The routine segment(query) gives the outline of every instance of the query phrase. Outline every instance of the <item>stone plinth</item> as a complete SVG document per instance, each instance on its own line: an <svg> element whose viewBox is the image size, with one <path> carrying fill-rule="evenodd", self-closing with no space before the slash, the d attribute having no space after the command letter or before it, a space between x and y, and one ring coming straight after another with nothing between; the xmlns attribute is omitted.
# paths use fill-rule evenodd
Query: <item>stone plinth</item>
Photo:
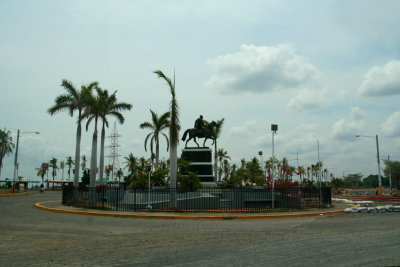
<svg viewBox="0 0 400 267"><path fill-rule="evenodd" d="M186 148L182 150L181 157L185 160L190 162L188 171L192 172L197 174L202 184L207 183L215 183L215 179L213 175L212 156L212 150L209 148Z"/></svg>

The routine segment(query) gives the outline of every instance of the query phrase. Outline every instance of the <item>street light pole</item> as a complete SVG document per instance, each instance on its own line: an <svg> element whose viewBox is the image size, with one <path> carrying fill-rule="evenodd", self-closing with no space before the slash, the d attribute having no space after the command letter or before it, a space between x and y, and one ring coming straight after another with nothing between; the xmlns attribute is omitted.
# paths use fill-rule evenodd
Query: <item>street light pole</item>
<svg viewBox="0 0 400 267"><path fill-rule="evenodd" d="M379 195L382 196L382 187L381 174L380 161L379 150L378 135L376 135L376 140L377 156L378 169L379 185Z"/></svg>
<svg viewBox="0 0 400 267"><path fill-rule="evenodd" d="M148 199L147 203L148 203L146 208L148 209L152 209L152 206L150 204L150 189L151 191L150 187L151 189L150 183L150 179L152 164L151 166L150 164L146 166L148 171Z"/></svg>
<svg viewBox="0 0 400 267"><path fill-rule="evenodd" d="M274 124L271 124L272 138L272 170L271 174L272 182L272 209L274 209L274 204L275 200L274 195L274 174L275 170L274 161L274 136L275 136L278 129L278 125Z"/></svg>
<svg viewBox="0 0 400 267"><path fill-rule="evenodd" d="M17 178L18 160L19 141L20 133L20 129L18 129L17 132L17 140L15 156L14 165L14 170L13 187L13 193L15 193L15 183ZM36 131L34 132L22 132L25 133L31 133L40 134L40 132Z"/></svg>
<svg viewBox="0 0 400 267"><path fill-rule="evenodd" d="M17 133L17 140L15 156L14 167L13 185L13 193L15 193L15 186L17 171L17 166L18 156L19 140L20 131L18 128Z"/></svg>
<svg viewBox="0 0 400 267"><path fill-rule="evenodd" d="M382 187L381 172L380 163L379 148L378 135L375 136L376 140L377 157L378 169L378 173L379 189L379 195L382 196ZM372 137L373 139L373 136L369 136L357 135L354 137Z"/></svg>
<svg viewBox="0 0 400 267"><path fill-rule="evenodd" d="M265 180L266 172L265 165L263 159L263 153L264 152L260 151L257 153L260 155L261 161L261 167L264 171L264 178Z"/></svg>

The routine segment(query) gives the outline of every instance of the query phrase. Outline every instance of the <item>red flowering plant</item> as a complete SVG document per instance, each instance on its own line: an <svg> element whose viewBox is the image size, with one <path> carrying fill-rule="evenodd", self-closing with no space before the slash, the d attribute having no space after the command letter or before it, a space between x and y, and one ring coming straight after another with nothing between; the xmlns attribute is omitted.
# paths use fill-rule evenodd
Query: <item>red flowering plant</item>
<svg viewBox="0 0 400 267"><path fill-rule="evenodd" d="M274 182L274 189L276 190L288 188L293 188L297 186L298 185L294 182L288 179L275 179ZM265 182L267 188L272 189L272 179L271 177L267 177L266 182L266 184Z"/></svg>

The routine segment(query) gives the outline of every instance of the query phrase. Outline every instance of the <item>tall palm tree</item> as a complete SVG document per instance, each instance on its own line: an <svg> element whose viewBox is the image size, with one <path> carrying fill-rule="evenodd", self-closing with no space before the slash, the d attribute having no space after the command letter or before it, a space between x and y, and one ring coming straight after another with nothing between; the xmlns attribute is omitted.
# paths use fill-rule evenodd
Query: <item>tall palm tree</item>
<svg viewBox="0 0 400 267"><path fill-rule="evenodd" d="M86 91L84 97L85 105L84 116L88 118L86 125L86 131L88 131L88 128L91 122L94 121L94 128L92 140L91 160L90 165L90 179L89 188L94 189L96 185L97 158L97 142L98 132L97 128L98 124L98 120L101 115L103 107L102 99L97 95L93 94L93 91ZM90 197L90 202L94 202L94 195ZM98 94L100 89L96 87Z"/></svg>
<svg viewBox="0 0 400 267"><path fill-rule="evenodd" d="M153 72L160 78L164 79L167 83L169 87L172 98L170 104L170 110L169 131L170 153L170 186L171 190L170 199L170 206L172 209L176 208L176 189L177 183L176 185L177 179L177 149L179 141L179 132L180 128L179 113L179 109L176 98L175 91L175 74L173 83L170 78L166 77L162 71L157 70Z"/></svg>
<svg viewBox="0 0 400 267"><path fill-rule="evenodd" d="M72 118L74 111L78 111L77 129L76 138L75 161L75 171L74 182L73 184L76 189L79 185L79 177L80 155L81 131L81 124L83 117L83 112L86 104L84 98L85 92L90 91L99 83L93 82L85 86L83 84L80 91L77 90L70 81L63 79L61 86L66 90L66 94L62 94L55 99L55 104L48 109L48 113L52 116L56 113L60 111L67 110Z"/></svg>
<svg viewBox="0 0 400 267"><path fill-rule="evenodd" d="M169 120L170 112L163 113L160 118L156 113L151 110L150 111L152 115L152 121L150 122L145 122L141 124L140 123L140 128L143 129L150 129L152 132L149 133L146 137L144 145L146 153L147 151L147 142L150 137L150 140L151 154L153 154L153 143L155 143L156 147L156 169L158 169L159 165L159 134L161 134L166 138L167 144L167 152L169 149L169 140L167 136L167 135L162 132L163 130L168 128L169 126Z"/></svg>
<svg viewBox="0 0 400 267"><path fill-rule="evenodd" d="M68 167L68 179L70 179L70 173L72 165L74 165L74 162L70 156L68 158L67 156L66 164Z"/></svg>
<svg viewBox="0 0 400 267"><path fill-rule="evenodd" d="M219 137L221 133L223 124L225 119L223 117L222 119L217 121L216 123L216 127L214 127L212 135L214 140L214 173L215 179L217 179L218 167L218 157L217 144L217 140Z"/></svg>
<svg viewBox="0 0 400 267"><path fill-rule="evenodd" d="M57 175L57 171L56 171L58 168L57 163L57 159L53 157L49 162L49 168L50 166L52 168L52 172L53 182L56 175Z"/></svg>
<svg viewBox="0 0 400 267"><path fill-rule="evenodd" d="M107 90L103 90L98 87L96 88L98 95L98 97L101 103L102 110L100 116L102 120L101 144L100 149L100 154L99 177L99 181L101 185L103 183L104 165L104 154L105 132L105 127L109 128L109 124L106 116L111 116L116 117L120 124L124 123L125 119L120 112L124 110L131 110L132 105L127 103L118 103L116 96L116 90L110 97Z"/></svg>
<svg viewBox="0 0 400 267"><path fill-rule="evenodd" d="M11 132L6 130L7 129L1 130L0 128L0 178L1 176L1 170L3 166L3 160L6 155L10 154L15 146L15 145L12 141Z"/></svg>
<svg viewBox="0 0 400 267"><path fill-rule="evenodd" d="M223 160L226 159L231 159L229 155L228 157L228 153L226 150L225 152L223 148L219 149L217 153L220 163L220 168L222 168L223 164ZM219 179L221 182L222 177L221 176L221 172L219 175Z"/></svg>

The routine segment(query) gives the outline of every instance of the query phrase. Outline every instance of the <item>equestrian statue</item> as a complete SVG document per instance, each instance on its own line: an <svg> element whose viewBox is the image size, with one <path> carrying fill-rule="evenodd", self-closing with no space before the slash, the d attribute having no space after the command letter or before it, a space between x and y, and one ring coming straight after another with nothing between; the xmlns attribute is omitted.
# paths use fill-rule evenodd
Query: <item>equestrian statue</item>
<svg viewBox="0 0 400 267"><path fill-rule="evenodd" d="M205 142L206 144L207 139L209 139L213 140L212 146L213 145L215 141L213 135L213 129L217 126L217 122L213 121L207 124L204 123L203 117L201 114L200 116L195 122L194 128L187 129L184 133L182 138L182 142L186 140L186 137L189 133L189 139L186 141L185 146L186 149L187 145L187 144L192 138L199 148L200 147L196 140L196 138L205 138L203 143L203 147L205 147Z"/></svg>

